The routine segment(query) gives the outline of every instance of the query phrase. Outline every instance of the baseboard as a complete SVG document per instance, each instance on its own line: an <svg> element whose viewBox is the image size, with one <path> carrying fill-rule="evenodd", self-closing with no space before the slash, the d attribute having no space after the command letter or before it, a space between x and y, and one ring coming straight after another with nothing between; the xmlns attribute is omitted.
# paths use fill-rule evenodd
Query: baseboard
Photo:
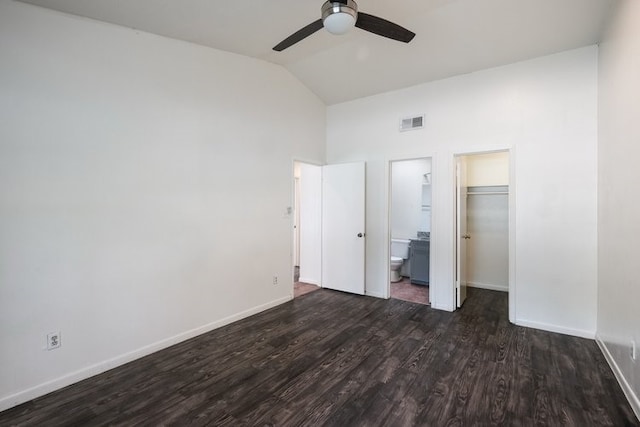
<svg viewBox="0 0 640 427"><path fill-rule="evenodd" d="M450 312L454 312L456 308L452 305L445 305L435 304L432 300L430 304L430 305L432 309L436 309L438 310Z"/></svg>
<svg viewBox="0 0 640 427"><path fill-rule="evenodd" d="M580 337L590 339L595 339L595 331L578 329L564 327L562 326L543 323L519 319L516 319L515 325L526 327L552 332L568 335Z"/></svg>
<svg viewBox="0 0 640 427"><path fill-rule="evenodd" d="M365 290L365 295L368 296L384 299L387 297L382 293L380 292L373 292Z"/></svg>
<svg viewBox="0 0 640 427"><path fill-rule="evenodd" d="M640 398L635 393L623 374L621 370L610 352L605 342L598 336L596 336L596 342L601 350L606 360L613 372L637 418L640 420Z"/></svg>
<svg viewBox="0 0 640 427"><path fill-rule="evenodd" d="M75 383L99 374L171 346L239 320L261 312L291 300L291 295L249 309L205 325L143 347L127 353L81 369L58 378L38 385L0 399L0 412Z"/></svg>
<svg viewBox="0 0 640 427"><path fill-rule="evenodd" d="M298 282L303 282L309 284L315 285L317 286L321 286L321 284L319 280L308 278L303 277L299 277Z"/></svg>
<svg viewBox="0 0 640 427"><path fill-rule="evenodd" d="M477 288L496 291L507 292L508 292L508 285L498 285L488 284L473 282L468 282L467 285L468 287Z"/></svg>

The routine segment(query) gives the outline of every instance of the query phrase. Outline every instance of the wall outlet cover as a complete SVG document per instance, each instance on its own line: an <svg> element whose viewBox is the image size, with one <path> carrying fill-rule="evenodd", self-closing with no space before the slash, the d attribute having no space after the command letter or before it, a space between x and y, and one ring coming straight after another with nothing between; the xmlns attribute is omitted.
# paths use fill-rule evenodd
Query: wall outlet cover
<svg viewBox="0 0 640 427"><path fill-rule="evenodd" d="M61 345L61 337L60 332L54 332L47 334L47 350L51 350L59 348Z"/></svg>

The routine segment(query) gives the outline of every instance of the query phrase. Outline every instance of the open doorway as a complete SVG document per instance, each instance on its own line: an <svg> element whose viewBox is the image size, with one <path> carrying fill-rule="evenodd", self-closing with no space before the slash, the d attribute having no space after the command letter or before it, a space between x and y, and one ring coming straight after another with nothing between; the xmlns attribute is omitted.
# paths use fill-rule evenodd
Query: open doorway
<svg viewBox="0 0 640 427"><path fill-rule="evenodd" d="M456 266L455 270L457 307L461 307L467 296L467 288L478 288L509 293L509 260L510 172L509 151L498 152L464 154L455 156L456 174L456 222Z"/></svg>
<svg viewBox="0 0 640 427"><path fill-rule="evenodd" d="M293 294L294 298L301 296L319 289L321 282L321 251L322 231L321 226L322 204L322 166L295 161L294 166L294 200L293 247L294 285Z"/></svg>
<svg viewBox="0 0 640 427"><path fill-rule="evenodd" d="M389 294L391 298L429 305L430 264L432 193L432 158L420 158L418 159L390 161L390 256L389 269L390 273Z"/></svg>
<svg viewBox="0 0 640 427"><path fill-rule="evenodd" d="M292 234L294 240L293 247L298 247L298 270L295 265L296 255L293 253L295 283L365 295L365 190L366 166L365 162L353 162L320 166L299 162L294 162L293 192L294 206L298 206L298 212L293 216L297 219ZM295 191L297 177L298 191Z"/></svg>

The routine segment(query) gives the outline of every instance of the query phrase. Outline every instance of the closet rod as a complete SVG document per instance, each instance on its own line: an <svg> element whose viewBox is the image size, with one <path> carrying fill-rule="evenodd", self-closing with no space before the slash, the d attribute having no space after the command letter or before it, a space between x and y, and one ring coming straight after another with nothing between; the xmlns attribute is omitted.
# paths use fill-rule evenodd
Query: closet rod
<svg viewBox="0 0 640 427"><path fill-rule="evenodd" d="M509 195L509 192L467 192L467 195Z"/></svg>

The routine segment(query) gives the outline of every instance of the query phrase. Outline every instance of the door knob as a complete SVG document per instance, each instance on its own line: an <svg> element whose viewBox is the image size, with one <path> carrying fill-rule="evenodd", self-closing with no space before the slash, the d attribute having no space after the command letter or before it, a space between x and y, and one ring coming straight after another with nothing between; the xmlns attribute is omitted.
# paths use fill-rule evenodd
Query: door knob
<svg viewBox="0 0 640 427"><path fill-rule="evenodd" d="M467 235L463 235L462 238L466 239L470 239L471 237L470 235L466 234Z"/></svg>
<svg viewBox="0 0 640 427"><path fill-rule="evenodd" d="M363 233L359 233L358 232L357 237L361 238L365 235Z"/></svg>

